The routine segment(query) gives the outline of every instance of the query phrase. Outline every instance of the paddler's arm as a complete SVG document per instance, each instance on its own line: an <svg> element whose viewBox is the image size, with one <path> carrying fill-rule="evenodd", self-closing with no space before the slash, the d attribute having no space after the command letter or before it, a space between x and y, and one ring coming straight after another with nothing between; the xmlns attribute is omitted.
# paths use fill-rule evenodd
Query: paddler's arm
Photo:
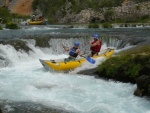
<svg viewBox="0 0 150 113"><path fill-rule="evenodd" d="M72 49L65 47L67 46L63 46L64 50L66 51L70 51Z"/></svg>
<svg viewBox="0 0 150 113"><path fill-rule="evenodd" d="M79 54L82 58L82 54L79 48L76 52L78 53L78 56Z"/></svg>
<svg viewBox="0 0 150 113"><path fill-rule="evenodd" d="M65 45L61 43L61 44L65 51L69 51L71 49L65 46Z"/></svg>

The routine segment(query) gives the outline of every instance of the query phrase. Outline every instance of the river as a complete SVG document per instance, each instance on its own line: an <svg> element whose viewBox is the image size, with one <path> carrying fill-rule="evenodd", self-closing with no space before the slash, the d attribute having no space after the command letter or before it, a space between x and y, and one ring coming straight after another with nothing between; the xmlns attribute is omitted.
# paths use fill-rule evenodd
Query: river
<svg viewBox="0 0 150 113"><path fill-rule="evenodd" d="M135 84L116 82L112 80L107 81L102 79L97 79L93 76L82 75L76 73L82 70L94 68L101 63L107 59L101 58L96 61L96 65L91 64L87 62L87 63L76 69L68 73L49 71L45 70L40 63L38 59L57 59L64 58L68 56L57 44L61 42L66 43L69 47L74 40L79 40L71 38L67 40L59 38L57 39L53 38L51 41L52 48L44 48L36 46L34 40L26 40L27 44L32 50L28 53L21 50L16 50L13 46L0 44L0 55L4 57L10 62L8 66L0 68L0 106L2 111L6 113L29 113L33 112L40 113L50 113L49 109L55 109L61 112L80 113L150 113L150 101L147 99L134 96L133 93L136 88ZM30 36L39 37L47 35L65 35L69 36L74 35L80 36L81 35L91 35L95 33L106 34L110 34L116 36L123 36L123 38L119 38L121 43L116 44L115 41L119 41L115 39L112 41L109 40L109 44L107 43L103 43L102 50L109 46L116 49L115 53L128 49L139 44L148 43L149 39L149 28L135 28L99 29L71 28L67 28L63 29L59 27L41 26L36 26L32 27L28 27L24 27L19 30L6 30L0 31L0 38L2 41L19 39L23 39ZM130 39L135 37L133 36L138 36L136 41ZM78 39L84 44L86 40ZM147 38L140 39L142 35ZM128 37L124 40L126 35ZM122 43L125 46L121 46Z"/></svg>

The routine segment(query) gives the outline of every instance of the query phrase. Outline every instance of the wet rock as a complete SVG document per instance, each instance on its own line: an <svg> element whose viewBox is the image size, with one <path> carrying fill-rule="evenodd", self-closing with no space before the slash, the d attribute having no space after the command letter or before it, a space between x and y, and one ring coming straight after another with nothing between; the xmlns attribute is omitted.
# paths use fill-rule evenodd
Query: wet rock
<svg viewBox="0 0 150 113"><path fill-rule="evenodd" d="M62 110L62 108L57 108L53 106L49 107L39 104L28 102L14 102L4 101L0 101L0 106L1 110L0 113L72 113L69 111Z"/></svg>
<svg viewBox="0 0 150 113"><path fill-rule="evenodd" d="M143 76L138 77L136 81L137 83L137 88L134 93L134 95L139 96L141 96L150 95L149 89L150 81L150 76L146 75L141 75Z"/></svg>
<svg viewBox="0 0 150 113"><path fill-rule="evenodd" d="M94 69L83 70L79 72L78 73L78 74L91 75L92 75L92 76L96 74L97 70L97 68L92 68Z"/></svg>
<svg viewBox="0 0 150 113"><path fill-rule="evenodd" d="M28 52L32 49L31 48L27 46L26 42L22 40L9 40L5 41L0 41L0 44L6 45L10 45L14 47L17 51L22 50L26 51L24 52Z"/></svg>
<svg viewBox="0 0 150 113"><path fill-rule="evenodd" d="M36 41L36 45L34 46L45 47L50 47L49 42L50 38L48 37L39 37L41 38L36 38L35 41Z"/></svg>

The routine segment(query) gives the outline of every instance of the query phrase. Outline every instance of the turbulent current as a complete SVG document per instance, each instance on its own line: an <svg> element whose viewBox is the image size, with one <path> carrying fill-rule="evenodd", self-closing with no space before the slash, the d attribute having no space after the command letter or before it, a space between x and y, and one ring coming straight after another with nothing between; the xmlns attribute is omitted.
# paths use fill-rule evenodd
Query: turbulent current
<svg viewBox="0 0 150 113"><path fill-rule="evenodd" d="M34 113L32 112L41 113L50 113L50 109L53 109L53 112L86 113L150 113L150 101L145 98L140 98L133 95L134 90L136 89L136 85L128 83L115 82L111 80L108 81L100 79L97 79L93 76L82 75L76 73L82 70L94 68L101 63L107 59L101 58L97 60L95 65L88 63L88 62L81 66L81 67L67 73L50 71L45 70L41 64L40 65L39 59L58 59L65 58L69 55L64 52L62 48L59 46L60 42L66 43L69 47L73 43L70 41L79 40L69 38L68 40L58 39L53 38L50 43L52 46L52 48L44 48L36 46L34 40L26 40L27 44L32 50L28 53L20 50L16 50L13 46L9 45L0 44L0 55L9 61L9 65L5 67L0 68L0 103L1 111L8 113L27 113L25 112ZM56 28L42 27L36 26L38 27L29 27L16 31L6 30L0 31L1 40L7 40L11 38L15 39L22 38L26 35L35 35L40 37L42 33L46 35L49 34L56 35L73 34L79 35L99 33L113 34L115 36L119 35L119 29L115 30L108 29L104 31L100 29L93 30L93 29L74 29L66 29ZM130 44L129 37L125 41L123 37L123 39L119 42L110 41L108 46L107 42L103 43L102 50L109 46L116 49L115 53L119 52L125 49L129 49L130 47L135 46L132 40ZM123 44L123 41L126 42L123 47L117 47L116 43ZM126 29L128 35L130 31L129 29L134 32L131 28ZM83 45L86 42L80 39ZM134 31L140 31L140 29L136 28L138 29ZM124 33L119 36L126 35ZM150 30L147 27L146 30ZM142 40L141 43L145 43ZM136 38L139 40L139 37ZM135 35L135 33L132 34Z"/></svg>

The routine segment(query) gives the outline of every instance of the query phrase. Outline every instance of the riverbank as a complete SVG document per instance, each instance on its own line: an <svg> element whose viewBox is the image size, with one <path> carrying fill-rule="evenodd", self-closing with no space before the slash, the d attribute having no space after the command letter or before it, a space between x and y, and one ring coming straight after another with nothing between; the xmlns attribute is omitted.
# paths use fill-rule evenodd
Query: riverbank
<svg viewBox="0 0 150 113"><path fill-rule="evenodd" d="M41 27L43 26L51 28L58 28L62 29L73 28L89 28L90 24L71 24L67 25L63 24L65 25L61 25L57 24L59 25L55 24L57 25L53 24L41 25L35 25L21 24L17 24L20 29L22 29L30 27ZM150 23L107 23L110 24L106 26L106 28L150 28ZM95 24L96 26L96 28L105 28L105 26L102 24ZM0 24L1 28L5 29L6 25L4 24ZM93 26L94 28L94 25Z"/></svg>
<svg viewBox="0 0 150 113"><path fill-rule="evenodd" d="M106 28L139 28L146 27L150 27L150 23L109 23L109 26ZM72 28L88 28L90 24L72 24ZM103 24L96 24L97 28L104 28Z"/></svg>

